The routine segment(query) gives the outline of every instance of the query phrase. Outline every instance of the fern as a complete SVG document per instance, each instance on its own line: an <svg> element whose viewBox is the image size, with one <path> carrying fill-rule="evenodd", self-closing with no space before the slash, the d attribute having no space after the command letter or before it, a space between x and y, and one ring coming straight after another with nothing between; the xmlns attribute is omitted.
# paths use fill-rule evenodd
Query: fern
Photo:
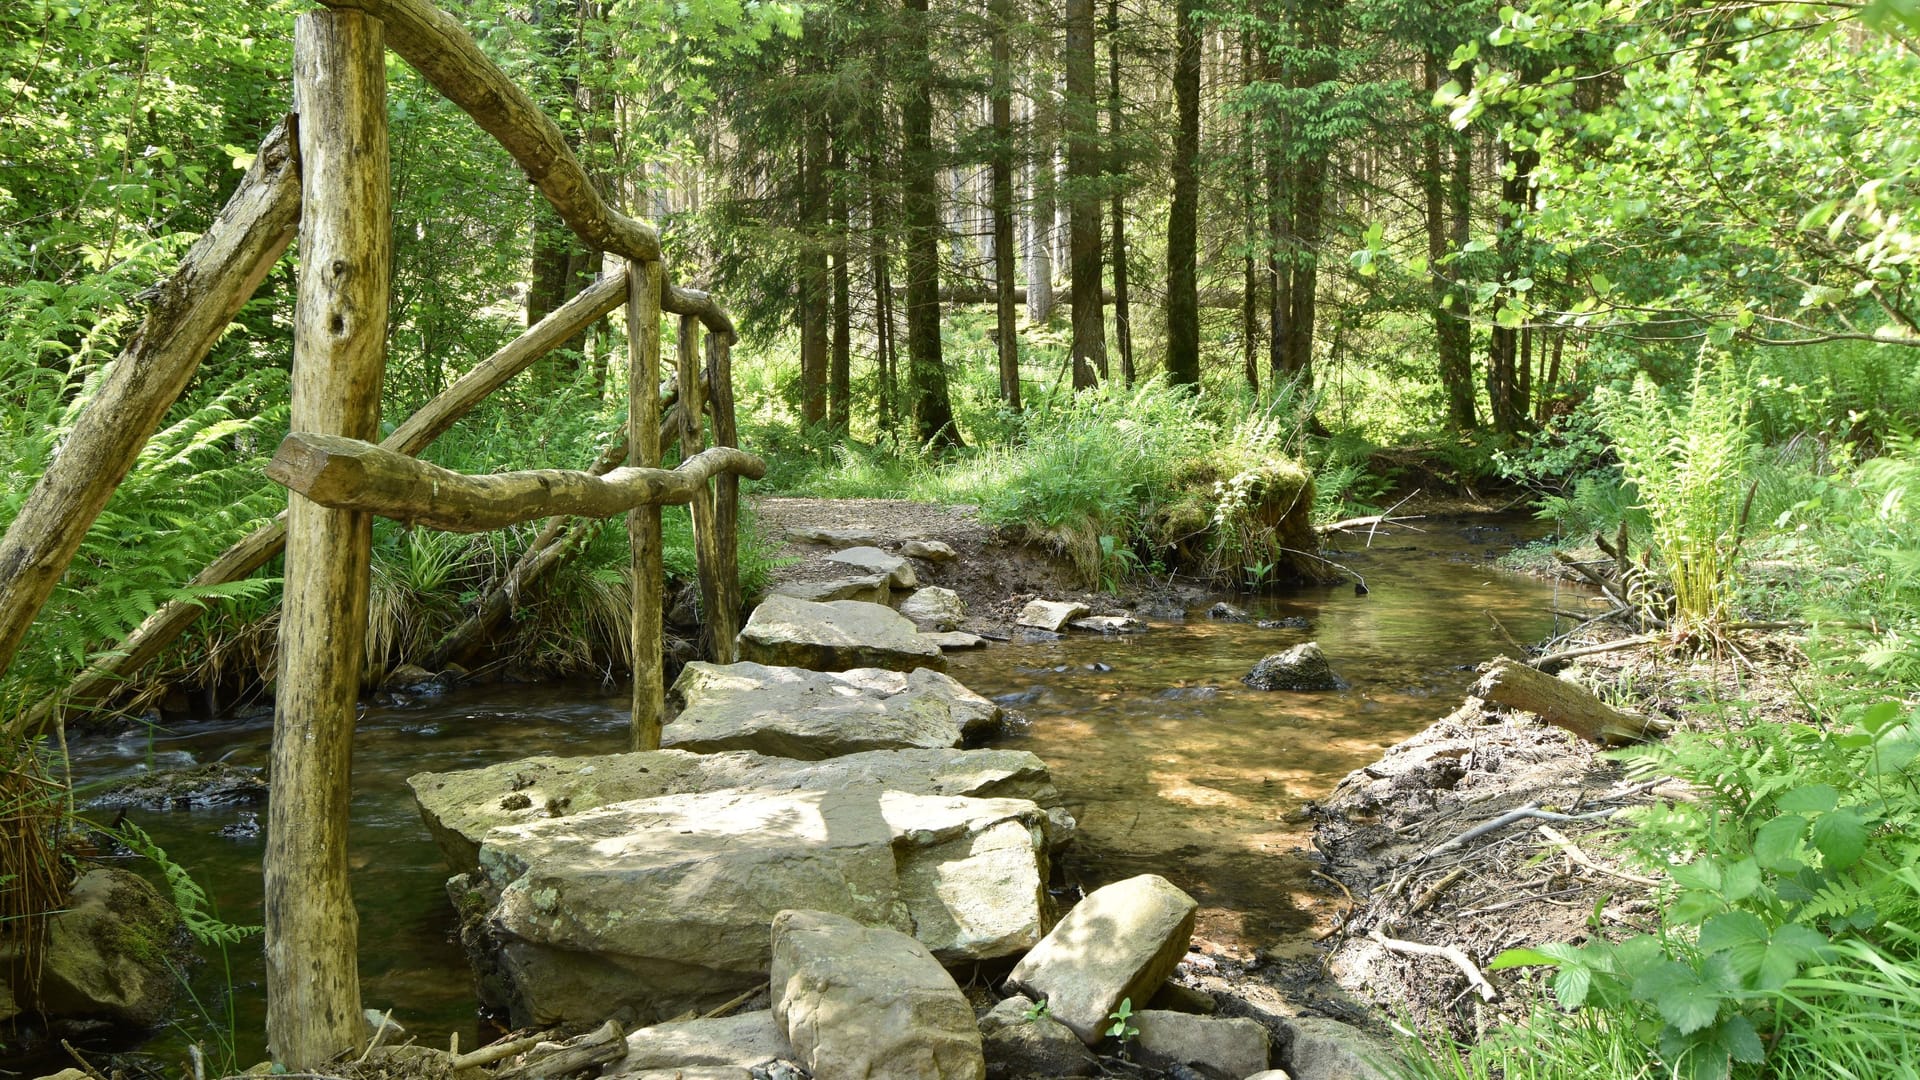
<svg viewBox="0 0 1920 1080"><path fill-rule="evenodd" d="M229 945L238 943L262 932L262 927L231 924L220 920L214 910L213 902L205 890L184 867L173 861L144 830L129 822L122 822L115 831L116 837L131 850L161 867L176 906L189 933L200 943L210 945Z"/></svg>

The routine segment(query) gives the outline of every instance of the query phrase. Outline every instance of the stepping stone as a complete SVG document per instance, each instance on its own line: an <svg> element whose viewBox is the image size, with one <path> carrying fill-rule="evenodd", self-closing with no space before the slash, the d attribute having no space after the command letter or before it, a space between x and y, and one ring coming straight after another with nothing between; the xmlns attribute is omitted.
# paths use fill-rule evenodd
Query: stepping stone
<svg viewBox="0 0 1920 1080"><path fill-rule="evenodd" d="M912 621L922 632L944 632L956 630L967 615L966 606L957 593L952 590L931 585L918 590L904 600L898 608L899 613Z"/></svg>
<svg viewBox="0 0 1920 1080"><path fill-rule="evenodd" d="M606 1078L653 1070L707 1067L731 1067L746 1070L791 1056L792 1052L783 1031L770 1010L760 1010L722 1018L700 1019L656 1025L628 1034L626 1057L607 1066Z"/></svg>
<svg viewBox="0 0 1920 1080"><path fill-rule="evenodd" d="M1108 634L1128 634L1145 632L1148 626L1131 616L1093 616L1072 621L1069 625L1078 630Z"/></svg>
<svg viewBox="0 0 1920 1080"><path fill-rule="evenodd" d="M918 583L911 564L905 559L888 553L875 546L858 546L839 551L826 557L826 561L848 565L870 574L882 574L890 577L892 585L899 588L913 589Z"/></svg>
<svg viewBox="0 0 1920 1080"><path fill-rule="evenodd" d="M1143 1006L1184 956L1191 937L1197 902L1159 875L1141 875L1099 889L1085 897L1009 974L1007 984L1034 999L1046 999L1051 1016L1067 1026L1089 1046L1103 1038L1109 1015L1126 999Z"/></svg>
<svg viewBox="0 0 1920 1080"><path fill-rule="evenodd" d="M787 529L786 537L792 542L831 545L840 547L861 546L877 546L884 541L877 531L863 527L832 528L811 526L797 526Z"/></svg>
<svg viewBox="0 0 1920 1080"><path fill-rule="evenodd" d="M952 978L918 941L894 930L867 926L837 914L808 910L781 911L772 924L771 988L774 1009L801 1061L815 1077L875 1080L980 1080L985 1072L981 1040L970 1005Z"/></svg>
<svg viewBox="0 0 1920 1080"><path fill-rule="evenodd" d="M907 540L900 548L901 555L913 558L919 558L931 562L946 562L957 558L957 552L949 545L939 540Z"/></svg>
<svg viewBox="0 0 1920 1080"><path fill-rule="evenodd" d="M1241 681L1258 690L1317 691L1348 689L1350 684L1335 673L1316 642L1306 642L1263 658Z"/></svg>
<svg viewBox="0 0 1920 1080"><path fill-rule="evenodd" d="M1140 1031L1135 1044L1141 1064L1169 1072L1181 1067L1200 1070L1205 1075L1248 1077L1268 1069L1270 1049L1268 1032L1259 1022L1246 1018L1221 1018L1197 1016L1182 1012L1147 1009L1134 1013L1133 1021Z"/></svg>
<svg viewBox="0 0 1920 1080"><path fill-rule="evenodd" d="M814 760L876 750L952 748L995 730L1001 719L1001 708L948 676L922 668L909 674L868 667L835 674L746 662L723 666L694 661L686 666L668 693L669 704L681 708L677 717L663 728L662 747L704 753L742 749L779 757Z"/></svg>
<svg viewBox="0 0 1920 1080"><path fill-rule="evenodd" d="M1051 810L1062 805L1045 763L1030 752L998 749L877 751L812 762L741 752L700 755L674 749L569 758L542 756L457 772L416 774L407 781L450 870L458 874L477 867L481 841L494 827L528 823L626 801L744 787L772 792L802 790L896 790L913 794L1026 799Z"/></svg>
<svg viewBox="0 0 1920 1080"><path fill-rule="evenodd" d="M1041 630L1052 633L1059 633L1070 621L1087 615L1090 610L1084 603L1035 600L1026 605L1016 620L1017 625Z"/></svg>
<svg viewBox="0 0 1920 1080"><path fill-rule="evenodd" d="M934 633L922 633L921 636L937 645L945 652L962 651L980 647L985 644L985 639L977 635L960 631Z"/></svg>
<svg viewBox="0 0 1920 1080"><path fill-rule="evenodd" d="M891 602L891 580L886 574L869 575L814 582L792 582L770 589L771 594L787 596L810 602L821 603L843 600L854 600L886 605Z"/></svg>
<svg viewBox="0 0 1920 1080"><path fill-rule="evenodd" d="M642 1024L716 1006L766 979L770 956L767 926L780 910L797 906L841 915L867 925L911 931L944 963L965 964L1020 954L1040 939L1047 912L1048 814L1027 800L954 798L869 790L777 792L730 789L617 803L579 814L493 829L481 845L479 870L449 883L463 910L477 913L491 954L482 960L485 1005L508 1008L514 1025L591 1024L609 1017Z"/></svg>
<svg viewBox="0 0 1920 1080"><path fill-rule="evenodd" d="M868 666L908 671L920 666L944 671L945 662L939 646L923 641L912 622L886 606L856 601L810 602L773 594L756 607L739 637L741 659L769 665L802 667L822 671L839 671Z"/></svg>

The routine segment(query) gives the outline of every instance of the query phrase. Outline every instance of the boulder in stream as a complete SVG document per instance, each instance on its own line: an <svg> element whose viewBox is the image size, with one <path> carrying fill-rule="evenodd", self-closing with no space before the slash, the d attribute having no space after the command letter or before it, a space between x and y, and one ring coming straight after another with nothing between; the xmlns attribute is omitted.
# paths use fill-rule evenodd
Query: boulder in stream
<svg viewBox="0 0 1920 1080"><path fill-rule="evenodd" d="M182 927L177 911L147 880L130 871L112 867L94 867L79 875L63 908L48 917L42 967L37 987L0 987L0 1005L17 998L16 1006L59 1018L98 1018L137 1028L153 1027L164 1021L180 983L175 955ZM0 948L0 977L8 977L20 967L16 945Z"/></svg>
<svg viewBox="0 0 1920 1080"><path fill-rule="evenodd" d="M957 593L952 590L936 586L929 586L918 590L899 604L899 613L912 621L923 632L945 632L955 630L967 617L966 606Z"/></svg>
<svg viewBox="0 0 1920 1080"><path fill-rule="evenodd" d="M829 673L745 662L722 666L696 661L685 666L668 694L669 706L678 706L678 716L663 728L662 747L702 753L741 750L810 761L875 750L952 748L990 733L1001 721L1001 708L944 674L921 668L908 673L871 668Z"/></svg>
<svg viewBox="0 0 1920 1080"><path fill-rule="evenodd" d="M810 910L782 910L772 922L771 989L775 1013L800 1059L816 1077L876 1080L984 1080L986 1066L972 1009L954 981L920 942L896 930L870 926L834 913Z"/></svg>
<svg viewBox="0 0 1920 1080"><path fill-rule="evenodd" d="M626 1037L626 1057L609 1065L604 1075L609 1078L654 1070L699 1067L730 1067L749 1070L793 1055L783 1030L770 1010L763 1009L726 1017L673 1022L637 1030Z"/></svg>
<svg viewBox="0 0 1920 1080"><path fill-rule="evenodd" d="M1241 681L1258 690L1310 691L1345 690L1350 684L1334 672L1317 642L1306 642L1263 658Z"/></svg>
<svg viewBox="0 0 1920 1080"><path fill-rule="evenodd" d="M422 772L407 779L424 819L452 873L477 868L481 841L494 827L537 822L632 800L749 787L762 791L895 790L912 794L1027 799L1054 813L1056 839L1072 831L1045 763L1030 752L998 749L874 751L814 762L736 752L700 755L674 749L569 758L538 756L476 769L442 773Z"/></svg>
<svg viewBox="0 0 1920 1080"><path fill-rule="evenodd" d="M1090 610L1086 604L1075 602L1035 600L1028 603L1015 620L1017 625L1056 634L1062 631L1070 621L1087 615Z"/></svg>
<svg viewBox="0 0 1920 1080"><path fill-rule="evenodd" d="M946 663L939 647L924 640L912 622L884 605L852 601L814 603L774 594L757 606L739 635L741 659L774 666L790 666L822 671L842 671L854 668L873 667L907 671L920 666L943 672Z"/></svg>
<svg viewBox="0 0 1920 1080"><path fill-rule="evenodd" d="M769 959L768 924L780 910L801 906L912 934L945 963L961 964L1017 955L1040 941L1048 918L1048 813L1027 800L926 796L871 790L728 790L617 803L572 816L493 829L480 847L480 870L467 879L459 906L484 918L483 989L501 994L515 1024L594 1023L609 1016L644 1024L717 1005L765 979Z"/></svg>
<svg viewBox="0 0 1920 1080"><path fill-rule="evenodd" d="M1068 1026L1087 1045L1100 1041L1111 1013L1126 999L1143 1006L1179 963L1189 944L1198 905L1189 895L1158 875L1140 875L1088 893L1009 974L1007 984L1034 999L1045 999L1052 1017Z"/></svg>
<svg viewBox="0 0 1920 1080"><path fill-rule="evenodd" d="M1148 1067L1171 1071L1178 1067L1195 1068L1210 1076L1245 1078L1266 1070L1269 1063L1269 1037L1266 1028L1253 1019L1198 1016L1182 1012L1148 1009L1135 1012L1133 1021L1139 1030L1136 1046L1139 1061Z"/></svg>
<svg viewBox="0 0 1920 1080"><path fill-rule="evenodd" d="M139 808L151 810L178 810L261 805L267 800L268 784L262 769L214 762L185 768L145 772L114 783L103 792L88 800L88 806L100 809Z"/></svg>

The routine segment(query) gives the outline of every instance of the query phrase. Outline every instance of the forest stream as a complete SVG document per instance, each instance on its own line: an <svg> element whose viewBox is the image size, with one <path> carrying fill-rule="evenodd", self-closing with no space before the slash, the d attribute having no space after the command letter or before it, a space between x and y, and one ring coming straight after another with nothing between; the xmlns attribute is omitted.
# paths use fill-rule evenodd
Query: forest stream
<svg viewBox="0 0 1920 1080"><path fill-rule="evenodd" d="M1245 953L1303 948L1317 913L1338 898L1311 877L1301 805L1457 705L1479 662L1511 648L1506 637L1532 642L1566 627L1551 609L1576 605L1567 587L1499 570L1492 561L1540 527L1525 518L1428 525L1429 532L1349 540L1337 558L1367 578L1368 596L1347 584L1223 598L1246 610L1248 622L1209 620L1205 606L1133 636L1071 635L1057 642L998 645L951 657L951 675L1018 715L994 745L1033 751L1047 761L1081 830L1062 867L1066 886L1090 888L1137 873L1160 872L1202 904L1195 939ZM475 767L537 753L584 755L623 751L628 739L627 690L588 683L483 686L363 709L356 740L351 866L359 919L364 1004L392 1015L423 1042L445 1046L452 1031L470 1048L481 1035L465 960L453 938L454 914L443 891L447 871L404 783L410 774ZM128 813L208 889L228 922L258 923L263 837L233 810ZM263 715L242 722L205 720L74 744L74 780L82 791L131 772L211 761L265 765L271 722ZM256 939L231 949L229 977L218 958L197 968L180 1019L147 1050L173 1061L188 1042L213 1039L230 981L242 1065L263 1057L263 969ZM1312 694L1254 691L1238 680L1260 657L1307 639L1318 641L1351 690ZM1261 629L1256 620L1303 620L1311 627Z"/></svg>

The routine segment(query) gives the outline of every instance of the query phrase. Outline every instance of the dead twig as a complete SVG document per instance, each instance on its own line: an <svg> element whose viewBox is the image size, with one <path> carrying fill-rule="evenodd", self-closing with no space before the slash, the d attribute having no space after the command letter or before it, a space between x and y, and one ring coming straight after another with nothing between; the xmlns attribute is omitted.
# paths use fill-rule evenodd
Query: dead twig
<svg viewBox="0 0 1920 1080"><path fill-rule="evenodd" d="M1579 647L1537 657L1527 662L1532 668L1543 669L1550 665L1585 656L1628 649L1654 643L1662 639L1660 634L1642 634L1636 636L1593 645Z"/></svg>
<svg viewBox="0 0 1920 1080"><path fill-rule="evenodd" d="M495 1043L456 1057L452 1064L454 1070L478 1067L496 1062L528 1050L554 1036L551 1031Z"/></svg>
<svg viewBox="0 0 1920 1080"><path fill-rule="evenodd" d="M1550 825L1542 824L1538 826L1539 833L1547 840L1561 849L1571 861L1585 868L1601 874L1648 886L1656 886L1661 883L1656 879L1613 869L1600 865L1590 857L1573 841Z"/></svg>
<svg viewBox="0 0 1920 1080"><path fill-rule="evenodd" d="M1534 803L1509 811L1481 824L1477 825L1429 850L1414 861L1421 862L1461 847L1482 836L1498 831L1523 820L1533 819L1555 822L1598 821L1616 814L1618 808L1575 815L1569 815L1541 809L1538 803Z"/></svg>
<svg viewBox="0 0 1920 1080"><path fill-rule="evenodd" d="M1485 1001L1491 1003L1499 998L1498 992L1463 951L1453 946L1437 946L1385 937L1379 930L1369 931L1369 938L1391 952L1412 955L1435 956L1446 960L1455 966L1466 978L1474 990Z"/></svg>

